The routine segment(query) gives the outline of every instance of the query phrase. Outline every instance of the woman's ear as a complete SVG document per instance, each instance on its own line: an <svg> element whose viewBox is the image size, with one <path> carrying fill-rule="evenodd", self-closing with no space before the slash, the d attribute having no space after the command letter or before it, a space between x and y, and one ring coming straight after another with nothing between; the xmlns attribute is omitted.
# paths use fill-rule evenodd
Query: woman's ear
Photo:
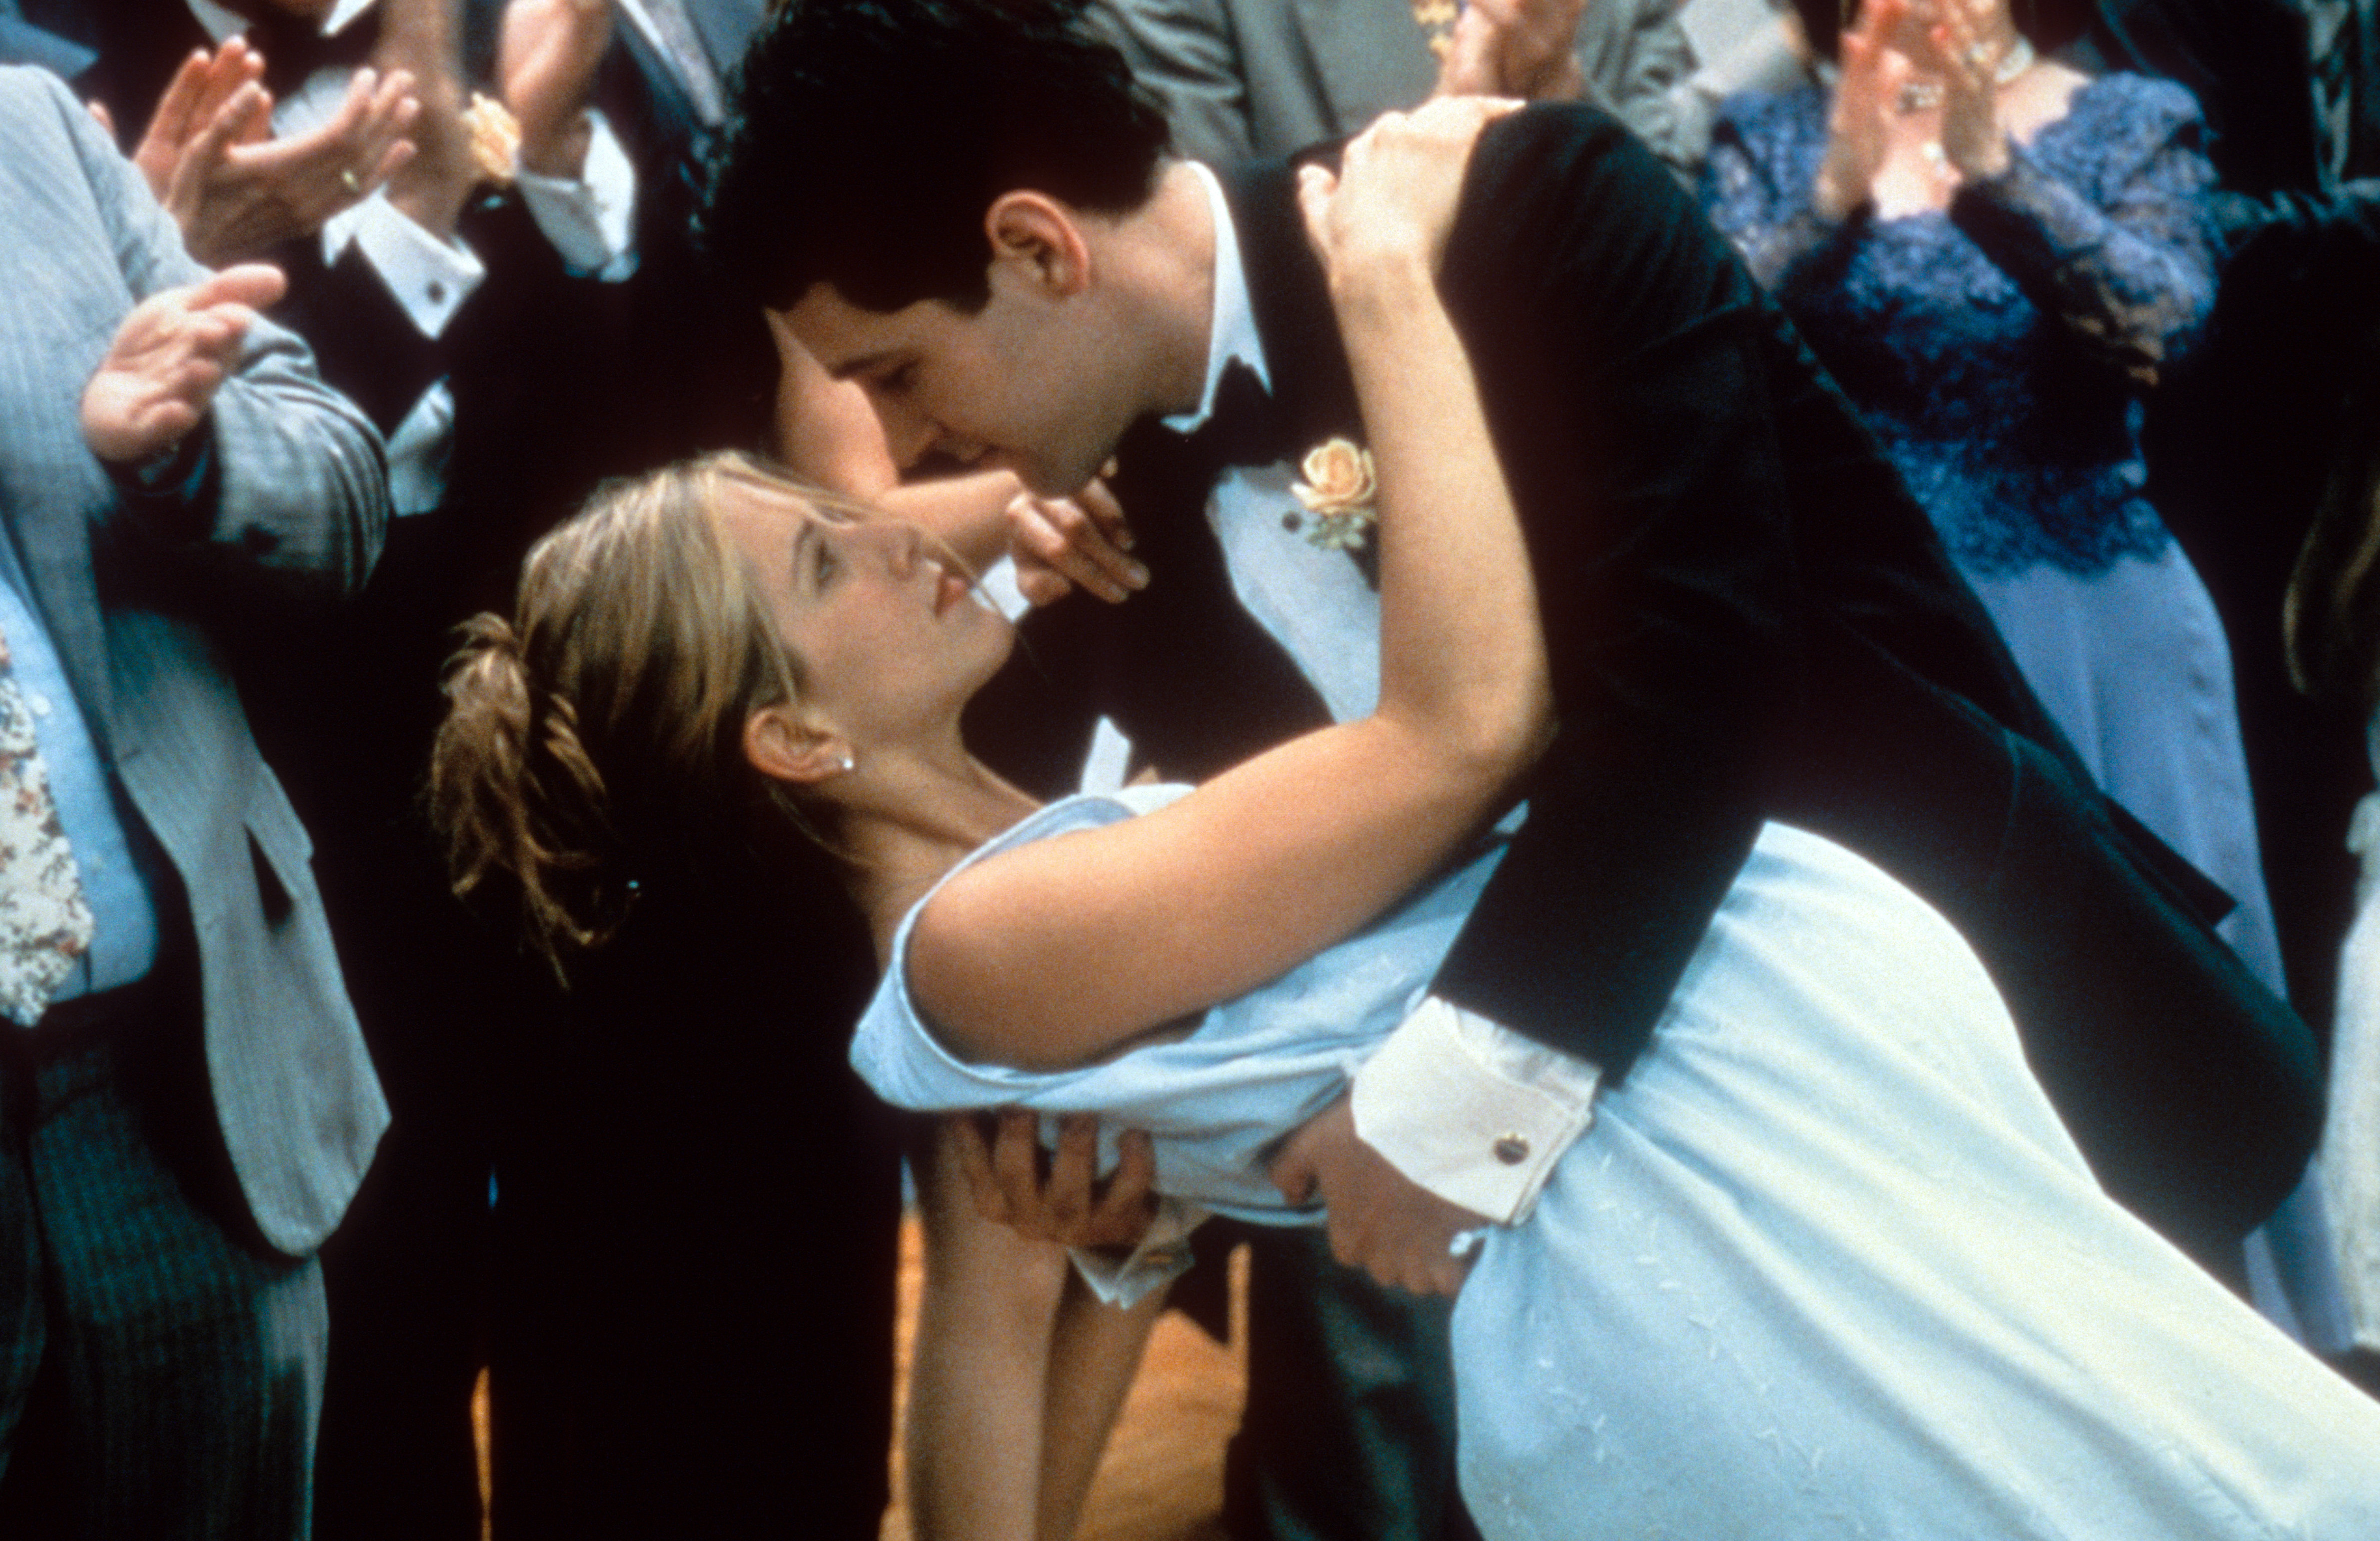
<svg viewBox="0 0 2380 1541"><path fill-rule="evenodd" d="M990 206L985 222L994 268L1003 265L1049 297L1072 297L1087 288L1091 276L1090 251L1076 223L1067 208L1042 193L1018 189L1003 194Z"/></svg>
<svg viewBox="0 0 2380 1541"><path fill-rule="evenodd" d="M744 753L748 762L767 777L794 785L814 785L847 772L856 767L849 744L829 730L804 721L793 707L782 704L758 710L747 716L742 737Z"/></svg>

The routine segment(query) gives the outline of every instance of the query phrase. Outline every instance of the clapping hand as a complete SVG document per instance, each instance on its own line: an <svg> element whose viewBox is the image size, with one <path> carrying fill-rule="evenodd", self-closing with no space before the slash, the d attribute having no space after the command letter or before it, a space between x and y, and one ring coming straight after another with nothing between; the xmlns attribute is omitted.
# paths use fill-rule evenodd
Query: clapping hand
<svg viewBox="0 0 2380 1541"><path fill-rule="evenodd" d="M1468 0L1455 23L1449 50L1441 66L1435 94L1505 96L1533 100L1576 100L1585 94L1585 81L1572 45L1586 0Z"/></svg>
<svg viewBox="0 0 2380 1541"><path fill-rule="evenodd" d="M194 54L169 87L135 156L154 187L162 176L161 201L176 221L192 257L215 267L261 254L287 239L318 232L327 220L374 192L415 153L407 134L419 110L408 74L358 70L332 118L310 131L284 138L272 136L272 97L257 80L261 57L234 39L211 57Z"/></svg>
<svg viewBox="0 0 2380 1541"><path fill-rule="evenodd" d="M566 178L580 177L593 130L585 111L596 70L610 42L613 23L609 0L512 0L504 12L497 70L502 98L520 125L520 164L533 173Z"/></svg>
<svg viewBox="0 0 2380 1541"><path fill-rule="evenodd" d="M200 49L185 60L156 105L146 130L131 157L162 203L166 198L183 152L197 134L218 116L240 88L261 79L263 58L248 47L244 38L235 36L211 54Z"/></svg>
<svg viewBox="0 0 2380 1541"><path fill-rule="evenodd" d="M1830 111L1828 145L1813 190L1818 213L1839 220L1870 199L1888 158L1901 94L1912 72L1912 61L1891 43L1910 14L1909 0L1866 0L1854 27L1843 32L1840 46L1840 73Z"/></svg>
<svg viewBox="0 0 2380 1541"><path fill-rule="evenodd" d="M1983 23L1990 0L1941 0L1936 21L1925 31L1930 67L1941 75L1945 91L1941 140L1945 159L1967 179L1990 177L2006 169L2009 158L2007 137L2000 123L1998 69L2008 52L2006 45L1988 39Z"/></svg>
<svg viewBox="0 0 2380 1541"><path fill-rule="evenodd" d="M268 265L251 264L230 268L196 285L159 292L132 309L119 328L107 354L87 385L80 405L81 426L87 445L103 461L135 466L167 453L203 419L227 370L235 364L258 310L277 301L286 286L281 272Z"/></svg>

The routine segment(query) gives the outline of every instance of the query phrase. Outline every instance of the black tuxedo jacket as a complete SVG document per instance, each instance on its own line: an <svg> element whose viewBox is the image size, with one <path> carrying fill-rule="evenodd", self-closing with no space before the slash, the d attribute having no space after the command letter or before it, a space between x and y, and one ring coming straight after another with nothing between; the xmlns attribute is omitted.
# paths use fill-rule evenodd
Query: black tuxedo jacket
<svg viewBox="0 0 2380 1541"><path fill-rule="evenodd" d="M2009 1000L2036 1069L2110 1190L2188 1245L2218 1256L2289 1189L2312 1145L2319 1107L2304 1027L2249 977L2206 927L2222 896L2091 787L1915 505L1837 390L1656 159L1604 114L1568 107L1520 113L1489 130L1475 155L1440 285L1472 357L1537 572L1561 731L1526 788L1532 813L1434 986L1453 1001L1624 1075L1766 818L1827 833L1895 873L1961 928ZM1120 608L1073 600L1028 624L1019 662L979 704L969 731L993 758L1045 789L1061 784L1095 713L1110 715L1164 774L1197 780L1327 718L1293 662L1237 604L1203 510L1209 488L1172 435L1146 421L1125 440L1116 485L1155 581ZM1361 425L1326 291L1303 239L1287 163L1245 167L1227 183L1287 455Z"/></svg>

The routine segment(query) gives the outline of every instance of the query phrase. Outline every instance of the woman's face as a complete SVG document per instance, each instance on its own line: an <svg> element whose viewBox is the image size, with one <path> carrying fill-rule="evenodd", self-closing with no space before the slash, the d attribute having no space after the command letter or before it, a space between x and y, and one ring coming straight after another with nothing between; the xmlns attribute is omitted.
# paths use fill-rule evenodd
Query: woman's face
<svg viewBox="0 0 2380 1541"><path fill-rule="evenodd" d="M759 576L782 637L801 666L805 713L850 742L857 754L905 744L932 744L954 732L959 710L1007 658L1014 636L1008 622L976 595L968 579L916 526L890 518L856 520L794 500L729 488L722 526Z"/></svg>

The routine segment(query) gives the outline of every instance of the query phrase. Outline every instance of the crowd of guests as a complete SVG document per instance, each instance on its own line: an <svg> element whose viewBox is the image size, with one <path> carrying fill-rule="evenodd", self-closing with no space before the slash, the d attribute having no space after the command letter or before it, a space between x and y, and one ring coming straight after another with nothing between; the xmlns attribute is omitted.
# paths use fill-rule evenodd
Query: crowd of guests
<svg viewBox="0 0 2380 1541"><path fill-rule="evenodd" d="M489 1369L499 1535L875 1535L883 1508L904 1144L930 1242L908 1462L921 1535L1067 1535L1150 1317L1167 1300L1221 1326L1220 1256L1250 1245L1250 1397L1226 1483L1233 1535L1428 1538L1583 1521L1485 1430L1531 1396L1451 1311L1451 1215L1559 1233L1553 1173L1601 1107L1661 1083L1658 1024L1742 871L1841 873L1757 831L1774 818L1857 850L1946 916L1990 983L1944 1021L2009 1015L2076 1170L2180 1251L2125 1277L2180 1311L2203 1271L2278 1324L2305 1370L2240 1326L2213 1364L2318 1401L2330 1373L2380 1391L2380 922L2360 907L2380 853L2380 17L2359 0L1809 0L1019 2L1013 58L966 0L2 0L0 9L0 1534L465 1537L481 1524L470 1394ZM1252 527L1306 561L1335 504L1287 501L1309 440L1369 431L1390 486L1430 478L1387 446L1403 404L1366 364L1366 312L1340 311L1355 373L1293 315L1347 297L1284 275L1306 232L1252 225L1239 303L1265 345L1189 393L1127 400L1136 347L1047 341L1048 380L899 376L913 306L1010 317L1008 280L1082 254L1076 287L1170 338L1153 287L1172 248L1137 233L1295 184L1169 180L1147 167L1285 156L1439 94L1586 103L1491 164L1512 240L1557 274L1463 263L1457 214L1445 287L1531 548L1560 733L1538 771L1502 767L1463 828L1525 774L1533 814L1431 995L1520 1100L1464 1106L1402 1025L1354 1087L1366 1140L1444 1208L1417 1248L1350 1237L1330 1131L1280 1114L1332 1229L1216 1219L1184 1248L1138 1146L1087 1204L1095 1124L1072 1122L1044 1183L1034 1123L896 1115L850 1072L846 1050L908 910L964 850L901 844L960 795L887 780L906 746L847 731L755 741L746 720L833 684L825 667L709 669L731 559L632 537L692 507L828 510L826 551L888 510L937 544L850 550L898 571L987 572L1027 647L935 708L1011 789L1051 798L1129 769L1204 783L1292 734L1373 715L1419 594L1463 580L1387 543L1287 588L1247 577ZM1026 138L1091 139L1080 232L935 136L1046 67ZM1304 415L1247 448L1200 440L1247 371ZM1621 324L1559 300L1636 272L1698 274L1692 307L1648 279ZM1527 1331L1529 1293L1492 1243L1472 1297ZM1540 463L1530 394L1606 414ZM1565 332L1643 350L1548 369L1529 350ZM938 196L976 247L954 281L935 263ZM1551 1268L1587 1299L1594 1270L1554 1241ZM1450 464L1470 449L1460 411L1432 424ZM1133 1255L1098 1303L1096 1243ZM1126 66L1136 94L1111 121L1094 104Z"/></svg>

